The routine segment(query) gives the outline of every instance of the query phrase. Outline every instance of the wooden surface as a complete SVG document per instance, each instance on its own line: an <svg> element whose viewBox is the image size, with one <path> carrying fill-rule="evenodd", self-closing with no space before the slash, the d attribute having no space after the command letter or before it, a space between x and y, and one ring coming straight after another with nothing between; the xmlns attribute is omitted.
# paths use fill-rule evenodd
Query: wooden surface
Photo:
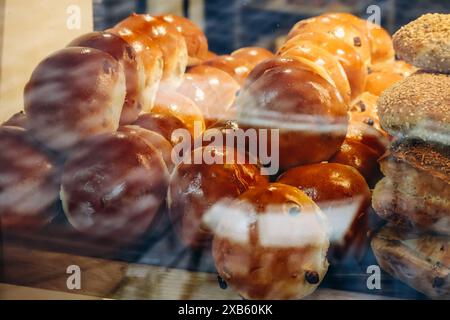
<svg viewBox="0 0 450 320"><path fill-rule="evenodd" d="M32 249L19 245L3 244L3 275L1 281L12 285L0 285L0 299L95 299L95 297L118 299L222 299L230 300L241 299L231 288L220 289L215 274L203 272L194 272L178 269L100 259L70 254L51 252L43 250ZM320 288L307 299L371 299L385 299L386 297L344 291L325 288ZM67 275L66 267L73 264L78 265L81 270L81 290L69 290L66 285Z"/></svg>

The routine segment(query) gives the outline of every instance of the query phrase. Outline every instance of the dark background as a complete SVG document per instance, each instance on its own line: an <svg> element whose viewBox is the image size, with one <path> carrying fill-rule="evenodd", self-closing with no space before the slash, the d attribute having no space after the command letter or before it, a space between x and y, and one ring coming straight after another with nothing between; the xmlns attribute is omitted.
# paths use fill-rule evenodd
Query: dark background
<svg viewBox="0 0 450 320"><path fill-rule="evenodd" d="M403 25L425 13L431 12L450 13L450 0L286 0L290 5L286 7L274 5L276 0L205 0L205 32L209 41L210 49L214 52L221 54L228 53L240 47L254 45L272 48L276 37L286 34L295 22L303 18L318 15L322 12L331 11L335 8L353 13L361 17L367 17L366 10L367 6L374 4L379 5L382 11L382 25L392 33ZM143 13L147 11L147 0L94 0L94 22L96 30L101 30L112 26L133 12ZM184 15L188 17L190 0L183 0ZM153 0L156 2L165 0Z"/></svg>

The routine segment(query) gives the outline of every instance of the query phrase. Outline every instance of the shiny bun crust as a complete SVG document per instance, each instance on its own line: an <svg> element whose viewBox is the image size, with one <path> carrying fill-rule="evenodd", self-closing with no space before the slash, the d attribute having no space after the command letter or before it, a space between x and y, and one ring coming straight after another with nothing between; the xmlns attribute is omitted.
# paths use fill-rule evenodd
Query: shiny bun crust
<svg viewBox="0 0 450 320"><path fill-rule="evenodd" d="M279 129L279 151L280 167L285 169L302 164L313 163L327 160L338 151L345 137L348 123L347 107L338 91L334 86L317 74L303 67L293 59L285 58L274 58L266 60L258 65L249 76L238 97L238 121L240 126L247 128L264 129Z"/></svg>
<svg viewBox="0 0 450 320"><path fill-rule="evenodd" d="M238 49L231 53L231 57L232 56L236 58L245 60L246 62L252 66L252 68L256 66L258 64L266 59L274 57L274 54L270 51L264 48L258 47L245 47Z"/></svg>
<svg viewBox="0 0 450 320"><path fill-rule="evenodd" d="M38 229L46 224L56 215L56 211L50 208L58 197L58 183L59 181L58 170L52 159L46 154L38 149L27 140L26 133L23 128L4 126L0 126L0 147L2 151L0 153L0 211L1 227L7 231L12 230L29 231Z"/></svg>
<svg viewBox="0 0 450 320"><path fill-rule="evenodd" d="M120 22L115 28L126 28L135 33L139 33L148 36L159 46L162 51L164 59L164 66L163 79L167 85L177 85L185 71L188 61L188 53L185 39L178 31L176 27L162 19L146 14L132 14L132 15Z"/></svg>
<svg viewBox="0 0 450 320"><path fill-rule="evenodd" d="M203 162L202 164L194 164L194 158L192 159L191 164L181 163L175 168L172 174L168 191L167 200L169 209L169 213L174 226L182 241L187 245L198 247L201 246L207 246L210 242L212 236L211 231L205 224L203 220L204 215L213 205L222 200L236 198L250 187L261 184L267 184L267 178L260 174L260 169L255 165L249 164L207 164ZM223 162L225 163L225 158L230 152L234 152L235 159L237 159L237 151L232 149L225 148L221 149L218 148L208 149L203 148L194 150L192 156L194 157L197 150L201 155L204 152L214 153L216 157L222 157Z"/></svg>
<svg viewBox="0 0 450 320"><path fill-rule="evenodd" d="M43 60L34 70L29 81L25 86L24 95L25 110L28 117L27 126L32 132L36 139L46 144L49 148L61 150L70 148L84 139L97 134L115 131L118 127L126 90L124 71L120 64L110 55L97 49L74 47L60 50Z"/></svg>
<svg viewBox="0 0 450 320"><path fill-rule="evenodd" d="M218 273L230 286L246 299L300 299L315 291L326 274L328 267L328 262L326 258L329 242L327 236L328 226L326 218L312 200L304 193L296 188L278 183L274 183L267 186L262 186L249 189L234 202L222 210L223 216L218 225L213 242L213 256Z"/></svg>
<svg viewBox="0 0 450 320"><path fill-rule="evenodd" d="M136 53L133 48L133 47L120 37L108 32L93 32L81 36L72 41L68 46L71 47L87 47L97 49L108 53L116 59L122 66L125 73L126 83L126 96L122 111L120 123L123 124L128 124L136 120L143 107L139 104L139 92L142 88L139 87L139 73Z"/></svg>
<svg viewBox="0 0 450 320"><path fill-rule="evenodd" d="M139 101L142 111L147 112L151 111L158 88L163 75L164 60L162 51L158 44L149 37L144 34L136 33L126 28L115 28L107 30L107 31L120 37L132 46L136 54L136 59L138 66L139 88Z"/></svg>
<svg viewBox="0 0 450 320"><path fill-rule="evenodd" d="M64 211L71 225L80 232L93 238L107 239L114 244L128 243L135 240L147 231L165 197L168 183L168 174L160 153L138 135L119 132L110 134L101 135L86 141L71 154L64 167L60 194Z"/></svg>
<svg viewBox="0 0 450 320"><path fill-rule="evenodd" d="M366 181L360 173L354 168L347 165L336 163L320 163L293 168L285 172L279 177L278 182L293 186L303 191L317 204L333 223L332 230L333 235L332 240L332 254L329 256L337 260L341 259L347 256L361 258L366 251L368 224L368 209L370 205L371 193ZM348 225L345 224L347 220Z"/></svg>
<svg viewBox="0 0 450 320"><path fill-rule="evenodd" d="M384 92L378 101L378 113L382 128L394 136L401 137L418 138L430 142L437 142L450 145L450 75L442 74L436 74L421 72L416 73L395 84Z"/></svg>
<svg viewBox="0 0 450 320"><path fill-rule="evenodd" d="M204 61L204 65L214 67L224 71L234 78L241 86L243 84L246 78L252 69L252 65L244 59L235 57L230 55L224 55L218 56L205 62Z"/></svg>
<svg viewBox="0 0 450 320"><path fill-rule="evenodd" d="M422 69L437 72L450 73L450 14L425 14L401 28L394 34L393 39L394 47L397 54L400 58L413 65Z"/></svg>
<svg viewBox="0 0 450 320"><path fill-rule="evenodd" d="M208 44L207 39L205 35L201 29L190 20L186 18L179 16L171 14L166 14L159 17L176 27L177 30L181 33L184 38L186 42L189 59L188 65L191 66L198 64L207 59L208 59Z"/></svg>

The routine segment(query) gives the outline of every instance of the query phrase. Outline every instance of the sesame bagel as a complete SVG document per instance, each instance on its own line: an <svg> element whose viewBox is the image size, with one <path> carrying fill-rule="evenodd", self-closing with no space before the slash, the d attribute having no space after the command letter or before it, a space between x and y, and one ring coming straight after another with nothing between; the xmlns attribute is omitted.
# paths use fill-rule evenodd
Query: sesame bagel
<svg viewBox="0 0 450 320"><path fill-rule="evenodd" d="M404 60L413 65L426 70L445 73L450 73L450 14L426 14L404 26L394 34L393 39L394 48L399 58Z"/></svg>

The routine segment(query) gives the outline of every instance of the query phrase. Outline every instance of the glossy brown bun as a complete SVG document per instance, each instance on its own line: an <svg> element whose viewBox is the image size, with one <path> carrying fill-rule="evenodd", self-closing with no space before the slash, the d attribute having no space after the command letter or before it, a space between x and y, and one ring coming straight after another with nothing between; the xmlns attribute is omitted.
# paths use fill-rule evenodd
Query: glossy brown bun
<svg viewBox="0 0 450 320"><path fill-rule="evenodd" d="M436 74L421 72L417 72L412 75L398 82L383 92L378 101L378 112L381 126L390 134L397 137L417 138L429 142L441 143L450 146L450 75L444 74Z"/></svg>
<svg viewBox="0 0 450 320"><path fill-rule="evenodd" d="M346 139L350 139L354 141L357 141L369 147L377 152L378 158L385 153L389 145L389 139L381 132L372 126L364 122L352 120L349 123Z"/></svg>
<svg viewBox="0 0 450 320"><path fill-rule="evenodd" d="M357 170L349 166L336 163L321 163L293 168L287 171L279 177L278 182L296 187L305 192L321 209L328 217L333 229L331 243L333 244L331 257L335 259L340 259L353 256L358 259L362 257L367 248L368 215L367 215L370 204L371 196L370 190L365 180Z"/></svg>
<svg viewBox="0 0 450 320"><path fill-rule="evenodd" d="M305 40L301 40L290 43L292 45L287 45L279 53L280 56L293 58L299 62L303 62L306 66L308 65L326 80L333 84L339 91L344 100L348 104L350 104L351 90L349 82L344 69L335 56L312 42Z"/></svg>
<svg viewBox="0 0 450 320"><path fill-rule="evenodd" d="M340 40L355 49L366 67L370 65L371 53L370 43L367 31L361 30L360 25L356 26L353 19L351 21L343 19L340 17L335 17L328 15L323 15L299 21L291 30L288 35L288 39L290 39L297 35L313 32L320 32L327 33Z"/></svg>
<svg viewBox="0 0 450 320"><path fill-rule="evenodd" d="M163 80L169 84L178 84L184 74L188 61L188 53L185 39L178 31L176 27L162 19L146 14L136 14L134 13L115 26L115 28L126 28L135 33L140 33L149 37L159 46L162 51L164 60L164 65Z"/></svg>
<svg viewBox="0 0 450 320"><path fill-rule="evenodd" d="M138 33L133 32L129 29L125 28L114 28L107 31L120 37L132 46L136 54L136 60L138 65L139 89L139 99L142 111L149 113L153 106L156 93L163 75L163 71L164 63L163 54L159 46L148 36Z"/></svg>
<svg viewBox="0 0 450 320"><path fill-rule="evenodd" d="M122 66L111 55L96 49L75 47L60 50L45 58L34 70L29 81L25 86L24 95L25 111L28 117L27 125L36 139L46 144L49 148L58 150L70 148L82 140L94 135L115 131L118 127L126 92L125 75Z"/></svg>
<svg viewBox="0 0 450 320"><path fill-rule="evenodd" d="M48 155L45 154L29 142L26 137L26 133L23 128L7 126L0 126L0 147L2 151L0 153L0 212L1 226L4 230L27 231L38 229L48 223L55 215L56 211L50 209L51 205L55 202L58 197L58 189L59 181L58 169Z"/></svg>
<svg viewBox="0 0 450 320"><path fill-rule="evenodd" d="M129 124L136 120L142 108L139 102L139 93L140 89L139 75L144 70L138 70L138 64L136 58L136 54L132 46L120 37L108 32L92 32L83 35L75 39L68 44L68 47L85 47L97 49L107 53L114 57L122 66L125 73L126 85L126 94L123 106L120 120L120 124Z"/></svg>
<svg viewBox="0 0 450 320"><path fill-rule="evenodd" d="M280 129L279 136L279 146L273 145L271 149L275 148L279 150L280 167L284 169L302 164L319 162L328 159L338 151L345 137L348 123L347 106L336 88L317 74L305 68L295 60L287 58L275 58L266 60L257 66L248 77L245 85L240 92L237 103L239 125L245 128L266 129ZM272 142L268 141L270 147Z"/></svg>
<svg viewBox="0 0 450 320"><path fill-rule="evenodd" d="M384 90L396 83L404 78L403 76L399 74L394 71L390 71L384 70L386 71L375 71L369 74L367 78L366 84L365 91L374 94L372 95L380 96Z"/></svg>
<svg viewBox="0 0 450 320"><path fill-rule="evenodd" d="M208 42L206 37L202 30L190 20L183 17L171 14L165 14L158 17L175 26L177 30L181 33L185 40L187 47L188 54L189 58L188 63L189 66L195 65L200 63L208 58Z"/></svg>
<svg viewBox="0 0 450 320"><path fill-rule="evenodd" d="M177 144L180 141L171 136L173 132L178 129L184 129L188 130L185 123L181 120L175 116L169 113L162 114L158 113L147 113L139 116L139 118L133 124L145 129L156 132L162 136L167 140L173 145Z"/></svg>
<svg viewBox="0 0 450 320"><path fill-rule="evenodd" d="M169 173L174 169L174 164L171 158L172 146L170 142L160 134L156 132L145 129L136 125L127 125L119 127L119 131L125 133L129 135L136 135L145 140L148 144L152 145L155 149L161 156L164 162Z"/></svg>
<svg viewBox="0 0 450 320"><path fill-rule="evenodd" d="M168 90L160 87L157 94L153 111L155 113L172 115L180 119L190 132L192 137L195 138L201 134L205 129L205 121L202 112L195 102L187 97L172 90ZM196 125L199 130L195 131Z"/></svg>
<svg viewBox="0 0 450 320"><path fill-rule="evenodd" d="M261 175L260 170L257 165L249 164L208 164L203 161L199 164L194 164L196 150L202 156L204 152L226 162L225 157L232 151L236 160L237 154L234 149L220 148L199 148L192 151L191 164L185 163L178 164L171 176L167 197L170 216L176 230L184 244L192 246L207 246L210 242L212 236L211 231L204 223L203 216L213 205L222 200L235 198L252 186L268 183L267 178Z"/></svg>
<svg viewBox="0 0 450 320"><path fill-rule="evenodd" d="M336 38L332 35L327 33L316 31L305 33L303 33L288 40L283 47L279 50L280 52L284 51L289 47L300 41L309 41L323 48L336 57L344 69L348 79L351 89L351 96L352 100L356 99L364 90L367 74L367 69L360 56L357 52L354 47L341 40Z"/></svg>
<svg viewBox="0 0 450 320"><path fill-rule="evenodd" d="M274 57L274 54L270 51L264 48L258 47L243 47L232 52L231 55L235 58L241 59L246 61L253 68L258 64L266 59Z"/></svg>
<svg viewBox="0 0 450 320"><path fill-rule="evenodd" d="M25 128L26 126L27 121L27 117L24 111L19 111L11 116L10 118L3 123L2 122L2 126L12 126L16 127Z"/></svg>
<svg viewBox="0 0 450 320"><path fill-rule="evenodd" d="M394 225L388 224L379 231L372 240L372 248L375 256L381 268L395 278L405 283L416 290L431 298L440 299L450 299L450 238L428 234L417 234L405 232L395 227Z"/></svg>
<svg viewBox="0 0 450 320"><path fill-rule="evenodd" d="M381 170L385 176L376 186L373 193L372 205L379 216L391 222L399 228L422 232L427 231L450 236L450 190L448 186L450 182L450 152L447 146L431 145L417 141L397 141L390 147L390 152L380 159Z"/></svg>
<svg viewBox="0 0 450 320"><path fill-rule="evenodd" d="M214 58L203 63L204 65L214 67L224 71L234 78L241 86L252 69L252 65L245 60L241 58L237 58L233 56L229 55L222 55Z"/></svg>
<svg viewBox="0 0 450 320"><path fill-rule="evenodd" d="M260 186L250 189L241 195L238 200L227 206L222 208L222 216L214 236L213 245L213 255L217 271L224 280L245 299L300 299L314 292L320 284L328 269L328 262L326 256L329 245L328 234L328 226L326 218L314 202L304 193L296 188L278 183L274 183L267 186Z"/></svg>
<svg viewBox="0 0 450 320"><path fill-rule="evenodd" d="M329 161L331 163L338 163L350 166L358 170L359 172L365 179L370 186L374 186L377 181L381 178L381 174L377 160L380 157L379 153L375 150L357 140L347 138L342 145L340 149Z"/></svg>
<svg viewBox="0 0 450 320"><path fill-rule="evenodd" d="M381 128L379 119L378 114L378 107L377 105L379 97L369 92L365 92L359 96L357 100L355 100L351 107L350 112L350 121L359 121L374 127L381 132L384 133L383 129Z"/></svg>
<svg viewBox="0 0 450 320"><path fill-rule="evenodd" d="M450 14L425 14L404 26L393 35L394 48L399 58L413 65L422 69L435 72L450 73L450 45L449 36Z"/></svg>
<svg viewBox="0 0 450 320"><path fill-rule="evenodd" d="M224 121L234 119L235 115L231 108L234 102L240 86L229 74L219 69L204 65L200 65L190 69L185 75L182 83L176 91L189 98L197 104L201 110L205 119L206 127L210 126L218 121Z"/></svg>
<svg viewBox="0 0 450 320"><path fill-rule="evenodd" d="M168 184L168 172L161 156L154 148L138 135L118 132L110 134L101 135L83 143L81 147L71 154L64 167L61 189L60 193L64 211L70 223L76 230L93 238L107 239L114 244L121 244L128 243L142 236L148 229L165 197Z"/></svg>

